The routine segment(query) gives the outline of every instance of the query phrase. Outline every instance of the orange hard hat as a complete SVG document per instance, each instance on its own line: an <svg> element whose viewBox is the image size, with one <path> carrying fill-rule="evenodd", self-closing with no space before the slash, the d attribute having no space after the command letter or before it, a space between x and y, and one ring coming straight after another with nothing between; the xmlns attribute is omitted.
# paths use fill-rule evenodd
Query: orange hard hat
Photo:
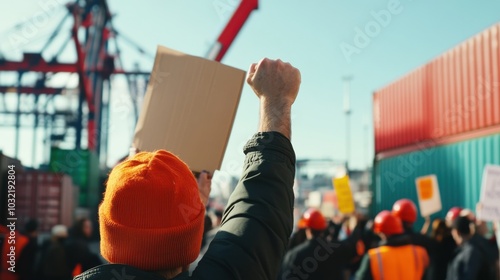
<svg viewBox="0 0 500 280"><path fill-rule="evenodd" d="M417 208L415 204L411 200L407 199L401 199L397 201L396 201L393 206L392 211L393 214L401 219L401 221L409 223L413 223L416 221L417 217Z"/></svg>
<svg viewBox="0 0 500 280"><path fill-rule="evenodd" d="M325 230L327 227L326 219L324 217L321 213L321 212L313 208L310 208L304 213L303 218L307 227L314 230Z"/></svg>
<svg viewBox="0 0 500 280"><path fill-rule="evenodd" d="M460 207L452 207L447 213L445 219L446 220L450 222L451 222L457 218L458 218L462 210L462 208Z"/></svg>
<svg viewBox="0 0 500 280"><path fill-rule="evenodd" d="M392 214L390 211L384 210L379 213L375 218L374 222L373 231L378 234L378 233L382 233L388 236L403 233L403 227L400 218Z"/></svg>

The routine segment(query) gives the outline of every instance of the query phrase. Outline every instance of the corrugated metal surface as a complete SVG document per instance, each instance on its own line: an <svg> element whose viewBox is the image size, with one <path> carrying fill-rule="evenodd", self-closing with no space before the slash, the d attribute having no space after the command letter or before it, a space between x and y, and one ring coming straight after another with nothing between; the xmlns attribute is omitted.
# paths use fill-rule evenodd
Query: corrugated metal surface
<svg viewBox="0 0 500 280"><path fill-rule="evenodd" d="M40 231L49 231L55 224L63 224L70 227L73 221L73 216L75 205L75 190L70 176L56 173L33 171L27 171L17 175L16 180L16 214L19 224L23 225L31 218L35 218L40 222Z"/></svg>
<svg viewBox="0 0 500 280"><path fill-rule="evenodd" d="M418 205L415 181L416 177L432 174L437 175L444 210L436 215L443 217L448 209L454 206L460 206L474 209L480 195L480 189L483 169L486 164L493 164L500 165L500 133L491 136L465 141L429 149L425 149L377 161L374 166L373 174L374 178L372 188L374 194L372 204L372 215L384 209L390 209L395 201L401 198L410 198Z"/></svg>
<svg viewBox="0 0 500 280"><path fill-rule="evenodd" d="M376 153L406 146L421 141L447 137L500 124L500 24L497 24L442 55L399 80L374 93L374 109L375 149Z"/></svg>

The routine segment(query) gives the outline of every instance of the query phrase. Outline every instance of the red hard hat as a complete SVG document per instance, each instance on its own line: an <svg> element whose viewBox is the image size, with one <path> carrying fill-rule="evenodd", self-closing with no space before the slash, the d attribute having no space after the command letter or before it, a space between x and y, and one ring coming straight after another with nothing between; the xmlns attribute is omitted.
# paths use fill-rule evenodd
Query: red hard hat
<svg viewBox="0 0 500 280"><path fill-rule="evenodd" d="M392 211L393 214L401 219L401 221L409 223L413 223L416 221L417 217L417 208L416 206L411 200L407 199L399 199L401 200L396 201L393 206Z"/></svg>
<svg viewBox="0 0 500 280"><path fill-rule="evenodd" d="M326 219L324 217L321 213L321 212L315 209L311 208L304 213L303 218L307 227L314 230L325 230L327 227Z"/></svg>
<svg viewBox="0 0 500 280"><path fill-rule="evenodd" d="M459 217L460 213L461 213L462 209L461 207L452 207L447 213L445 220L452 222L454 220Z"/></svg>
<svg viewBox="0 0 500 280"><path fill-rule="evenodd" d="M373 231L378 234L378 233L382 233L388 236L403 233L403 228L401 220L397 217L387 210L383 210L375 218L374 222Z"/></svg>

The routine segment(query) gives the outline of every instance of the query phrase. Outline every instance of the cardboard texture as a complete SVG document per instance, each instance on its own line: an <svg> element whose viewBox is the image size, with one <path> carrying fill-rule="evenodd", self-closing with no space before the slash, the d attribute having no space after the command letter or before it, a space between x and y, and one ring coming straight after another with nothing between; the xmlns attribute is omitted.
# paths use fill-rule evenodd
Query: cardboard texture
<svg viewBox="0 0 500 280"><path fill-rule="evenodd" d="M483 172L483 173L480 202L481 202L481 206L479 211L478 216L481 220L488 221L500 221L500 166L492 165L486 165Z"/></svg>
<svg viewBox="0 0 500 280"><path fill-rule="evenodd" d="M415 180L419 202L420 213L422 217L426 217L438 212L442 209L442 205L437 178L436 175L429 175L427 176L419 177Z"/></svg>
<svg viewBox="0 0 500 280"><path fill-rule="evenodd" d="M184 54L180 52L159 46L156 54L154 66L147 89L142 108L136 127L133 145L141 151L152 151L160 149L165 149L175 154L188 164L191 170L197 172L204 170L212 172L220 168L234 120L240 98L245 76L244 71L202 58Z"/></svg>
<svg viewBox="0 0 500 280"><path fill-rule="evenodd" d="M355 212L355 205L350 185L349 181L349 177L348 175L338 178L333 178L332 180L335 191L337 195L338 207L339 212L345 214L349 214Z"/></svg>

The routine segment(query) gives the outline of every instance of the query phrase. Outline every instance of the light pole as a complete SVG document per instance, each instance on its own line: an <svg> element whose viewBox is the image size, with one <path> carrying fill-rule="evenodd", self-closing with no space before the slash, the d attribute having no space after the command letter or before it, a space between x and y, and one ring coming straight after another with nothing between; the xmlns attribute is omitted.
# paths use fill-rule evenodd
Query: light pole
<svg viewBox="0 0 500 280"><path fill-rule="evenodd" d="M351 112L350 103L350 83L352 79L352 76L345 76L341 79L343 79L344 89L344 112L346 119L346 146L345 144L346 150L346 167L348 171L349 169L350 151L350 116Z"/></svg>

